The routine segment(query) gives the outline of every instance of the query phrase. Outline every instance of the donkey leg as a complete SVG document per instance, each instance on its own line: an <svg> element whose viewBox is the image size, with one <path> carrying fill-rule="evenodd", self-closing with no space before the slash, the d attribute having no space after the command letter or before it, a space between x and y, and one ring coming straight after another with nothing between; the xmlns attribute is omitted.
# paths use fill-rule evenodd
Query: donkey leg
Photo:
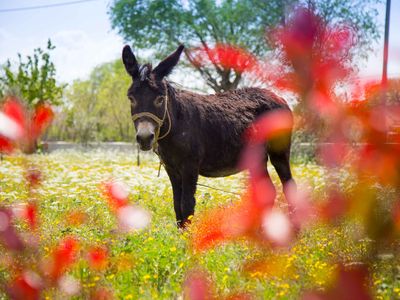
<svg viewBox="0 0 400 300"><path fill-rule="evenodd" d="M266 181L265 181L269 186L270 189L271 203L270 202L271 207L273 206L275 201L276 195L276 189L273 183L268 170L268 157L267 148L265 149L264 160L264 174Z"/></svg>
<svg viewBox="0 0 400 300"><path fill-rule="evenodd" d="M182 188L182 178L180 174L176 171L166 167L166 170L171 182L172 187L173 191L173 195L174 209L176 217L177 225L179 227L181 227L182 221L183 221L181 208Z"/></svg>
<svg viewBox="0 0 400 300"><path fill-rule="evenodd" d="M196 187L198 178L198 169L194 167L188 167L185 167L182 173L182 197L181 201L182 221L182 228L186 227L190 222L189 217L194 214L195 203L195 199L194 195L196 191Z"/></svg>
<svg viewBox="0 0 400 300"><path fill-rule="evenodd" d="M282 183L283 187L283 191L287 200L291 192L293 192L296 186L292 176L290 165L290 154L289 150L279 152L271 151L270 150L269 155L271 162L275 169Z"/></svg>

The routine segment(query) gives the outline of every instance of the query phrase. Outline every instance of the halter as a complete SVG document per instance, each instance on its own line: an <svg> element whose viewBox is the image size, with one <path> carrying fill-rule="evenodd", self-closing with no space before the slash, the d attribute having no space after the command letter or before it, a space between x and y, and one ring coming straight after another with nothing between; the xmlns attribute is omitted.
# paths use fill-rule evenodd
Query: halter
<svg viewBox="0 0 400 300"><path fill-rule="evenodd" d="M169 101L167 85L164 81L165 91L165 108L162 120L157 116L156 115L149 112L143 112L135 114L131 117L133 122L142 117L148 117L150 118L157 123L158 127L155 134L155 140L158 141L166 137L170 132L172 126L171 121L170 114L168 108L168 99ZM167 116L169 125L166 133L160 137L159 135L161 130L162 125L163 125L166 118Z"/></svg>

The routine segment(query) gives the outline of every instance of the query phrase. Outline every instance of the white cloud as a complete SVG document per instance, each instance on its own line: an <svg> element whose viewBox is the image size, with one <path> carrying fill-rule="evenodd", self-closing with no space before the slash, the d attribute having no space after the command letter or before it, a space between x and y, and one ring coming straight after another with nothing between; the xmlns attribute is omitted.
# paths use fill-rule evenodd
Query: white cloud
<svg viewBox="0 0 400 300"><path fill-rule="evenodd" d="M102 63L119 58L123 45L123 40L114 33L103 34L102 39L97 39L91 36L82 30L63 30L56 33L49 37L56 48L51 54L51 58L56 67L57 73L57 79L63 82L70 82L75 79L80 78L86 78L94 67ZM3 28L0 28L0 63L4 63L6 59L10 58L14 62L17 58L17 52L22 54L23 56L32 54L34 49L38 47L45 48L47 44L47 39L42 38L38 39L31 37L24 37L15 35Z"/></svg>
<svg viewBox="0 0 400 300"><path fill-rule="evenodd" d="M53 57L56 65L59 79L68 82L74 79L87 77L92 69L97 65L118 58L121 52L123 42L121 38L115 35L110 34L99 40L91 37L83 31L75 30L71 31L61 31L54 35L52 41L56 47Z"/></svg>

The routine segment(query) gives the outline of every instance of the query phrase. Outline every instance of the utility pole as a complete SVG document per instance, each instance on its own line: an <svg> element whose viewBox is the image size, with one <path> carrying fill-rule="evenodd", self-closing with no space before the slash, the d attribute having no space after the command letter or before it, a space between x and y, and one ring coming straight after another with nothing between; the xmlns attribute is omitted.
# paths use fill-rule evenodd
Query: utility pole
<svg viewBox="0 0 400 300"><path fill-rule="evenodd" d="M384 42L383 65L382 73L381 88L381 105L386 107L387 103L387 83L388 79L387 76L388 54L389 38L390 12L391 0L386 0L386 6L385 25ZM386 130L386 142L389 142L390 138L390 128L388 128L388 122L386 114L383 121L384 122Z"/></svg>
<svg viewBox="0 0 400 300"><path fill-rule="evenodd" d="M390 17L390 12L391 0L386 0L386 9L385 24L384 43L383 64L382 79L381 84L382 82L382 87L385 89L387 85L387 79L388 81L387 75L388 55L389 37Z"/></svg>

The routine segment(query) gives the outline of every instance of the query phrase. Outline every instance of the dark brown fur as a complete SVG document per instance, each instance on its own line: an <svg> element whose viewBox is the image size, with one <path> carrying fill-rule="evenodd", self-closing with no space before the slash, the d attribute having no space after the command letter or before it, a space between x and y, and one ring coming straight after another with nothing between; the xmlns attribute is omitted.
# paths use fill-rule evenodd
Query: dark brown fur
<svg viewBox="0 0 400 300"><path fill-rule="evenodd" d="M183 226L194 212L195 202L194 196L199 175L211 177L227 176L239 171L238 164L244 143L243 136L246 129L260 116L264 113L273 110L290 110L285 101L268 90L257 88L245 88L212 95L203 95L176 89L163 79L172 69L178 61L180 53L184 48L180 48L152 71L150 66L147 76L139 76L139 67L132 66L130 62L137 63L136 59L132 59L130 49L124 48L123 59L128 72L133 78L134 82L128 92L128 96L138 102L132 110L132 114L145 111L150 112L161 118L163 114L163 108L158 108L152 105L155 98L166 93L165 88L167 86L169 101L169 109L172 125L171 130L166 137L158 141L158 151L171 181L174 197L174 207L178 225ZM289 164L290 146L290 135L286 148L274 151L274 147L266 146L266 152L265 161L270 158L284 186L292 177ZM160 129L161 136L167 132L169 124L166 119ZM158 69L163 63L165 68Z"/></svg>

